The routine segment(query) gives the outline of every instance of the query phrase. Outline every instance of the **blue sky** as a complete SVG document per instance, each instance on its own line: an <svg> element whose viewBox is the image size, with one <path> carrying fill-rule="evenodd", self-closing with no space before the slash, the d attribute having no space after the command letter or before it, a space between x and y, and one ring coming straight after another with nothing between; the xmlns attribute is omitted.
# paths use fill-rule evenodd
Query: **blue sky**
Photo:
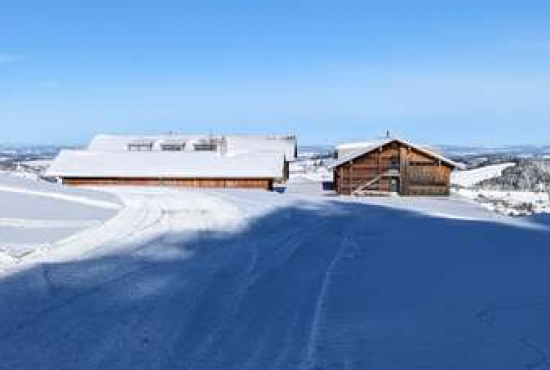
<svg viewBox="0 0 550 370"><path fill-rule="evenodd" d="M371 138L388 130L412 140L434 143L477 144L550 143L550 1L420 1L283 1L73 0L5 0L0 5L0 112L1 142L22 143L84 143L96 132L125 133L188 132L249 133L298 133L303 144L332 143Z"/></svg>

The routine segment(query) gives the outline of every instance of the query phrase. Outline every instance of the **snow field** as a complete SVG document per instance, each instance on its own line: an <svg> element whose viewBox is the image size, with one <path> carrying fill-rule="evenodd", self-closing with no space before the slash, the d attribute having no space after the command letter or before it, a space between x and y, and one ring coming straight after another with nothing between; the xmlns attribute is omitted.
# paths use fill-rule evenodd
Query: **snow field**
<svg viewBox="0 0 550 370"><path fill-rule="evenodd" d="M456 171L452 173L451 184L466 187L470 187L475 185L485 180L501 176L503 171L508 168L515 166L515 163L505 163L503 164L491 165L478 168L470 170Z"/></svg>
<svg viewBox="0 0 550 370"><path fill-rule="evenodd" d="M70 189L40 181L32 180L10 175L4 173L0 175L0 257L0 271L5 263L1 262L20 258L52 243L60 240L80 231L100 225L106 220L116 214L121 207L119 200L114 196L109 194L78 189Z"/></svg>
<svg viewBox="0 0 550 370"><path fill-rule="evenodd" d="M548 364L550 321L546 317L550 292L542 282L549 280L548 221L544 218L516 220L493 214L472 203L453 198L401 198L369 199L339 198L246 191L109 188L125 205L114 218L26 257L0 279L0 369L129 369L438 369L492 369L545 368Z"/></svg>

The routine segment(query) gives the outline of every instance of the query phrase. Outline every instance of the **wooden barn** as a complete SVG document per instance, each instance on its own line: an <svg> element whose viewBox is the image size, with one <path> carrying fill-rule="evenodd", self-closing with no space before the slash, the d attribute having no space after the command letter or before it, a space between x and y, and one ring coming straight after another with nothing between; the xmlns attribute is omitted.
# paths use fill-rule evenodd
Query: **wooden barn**
<svg viewBox="0 0 550 370"><path fill-rule="evenodd" d="M46 176L57 179L63 184L75 186L99 186L103 185L196 187L215 188L236 188L272 190L274 183L283 180L285 163L284 156L278 153L260 153L225 156L212 152L183 153L176 151L168 151L146 152L142 151L98 152L79 150L66 150L61 152L47 171Z"/></svg>
<svg viewBox="0 0 550 370"><path fill-rule="evenodd" d="M296 159L297 151L296 137L291 135L269 135L265 136L233 135L186 135L176 134L143 136L127 135L105 135L101 134L94 137L86 150L64 150L55 159L46 173L46 177L55 178L64 184L76 186L93 185L165 186L192 187L261 189L272 190L274 183L288 180L290 162Z"/></svg>
<svg viewBox="0 0 550 370"><path fill-rule="evenodd" d="M400 139L388 138L368 145L356 151L347 152L340 156L333 167L334 173L334 186L337 193L345 195L381 196L394 193L405 196L447 196L450 192L450 182L451 172L460 165L429 149L415 145Z"/></svg>

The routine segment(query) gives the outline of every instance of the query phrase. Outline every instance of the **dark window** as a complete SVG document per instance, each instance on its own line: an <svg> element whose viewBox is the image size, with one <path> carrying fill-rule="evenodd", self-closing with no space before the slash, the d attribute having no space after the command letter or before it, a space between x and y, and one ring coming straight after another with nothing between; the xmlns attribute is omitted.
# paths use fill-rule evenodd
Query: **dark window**
<svg viewBox="0 0 550 370"><path fill-rule="evenodd" d="M164 151L183 151L185 148L185 144L163 144L162 146L161 144L161 149Z"/></svg>
<svg viewBox="0 0 550 370"><path fill-rule="evenodd" d="M428 167L435 166L436 164L432 162L426 162L416 161L412 161L408 163L410 166L419 167Z"/></svg>
<svg viewBox="0 0 550 370"><path fill-rule="evenodd" d="M399 157L395 156L391 157L391 169L399 169Z"/></svg>
<svg viewBox="0 0 550 370"><path fill-rule="evenodd" d="M195 151L216 151L217 149L217 145L214 143L196 143L198 144L194 144L194 147Z"/></svg>
<svg viewBox="0 0 550 370"><path fill-rule="evenodd" d="M150 151L153 149L153 145L151 144L129 144L128 147L129 151Z"/></svg>

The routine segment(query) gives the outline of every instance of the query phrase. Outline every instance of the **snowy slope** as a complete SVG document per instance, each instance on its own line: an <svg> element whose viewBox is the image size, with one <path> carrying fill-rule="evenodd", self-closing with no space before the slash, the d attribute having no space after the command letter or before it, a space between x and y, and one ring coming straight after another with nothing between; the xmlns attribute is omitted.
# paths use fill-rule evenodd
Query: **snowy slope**
<svg viewBox="0 0 550 370"><path fill-rule="evenodd" d="M550 289L546 283L550 278L549 218L510 220L458 199L357 199L283 195L257 191L180 191L173 189L119 189L115 191L126 207L109 221L23 260L0 279L0 369L229 369L399 369L546 369L550 364Z"/></svg>
<svg viewBox="0 0 550 370"><path fill-rule="evenodd" d="M470 187L475 185L485 180L501 176L503 171L508 168L515 166L515 163L505 163L503 164L491 165L478 168L470 170L459 171L455 171L452 173L451 184L466 187Z"/></svg>
<svg viewBox="0 0 550 370"><path fill-rule="evenodd" d="M76 189L67 188L39 181L35 181L0 173L0 253L12 257L19 257L43 246L69 236L77 232L88 228L97 226L117 213L121 206L120 201L112 194Z"/></svg>

